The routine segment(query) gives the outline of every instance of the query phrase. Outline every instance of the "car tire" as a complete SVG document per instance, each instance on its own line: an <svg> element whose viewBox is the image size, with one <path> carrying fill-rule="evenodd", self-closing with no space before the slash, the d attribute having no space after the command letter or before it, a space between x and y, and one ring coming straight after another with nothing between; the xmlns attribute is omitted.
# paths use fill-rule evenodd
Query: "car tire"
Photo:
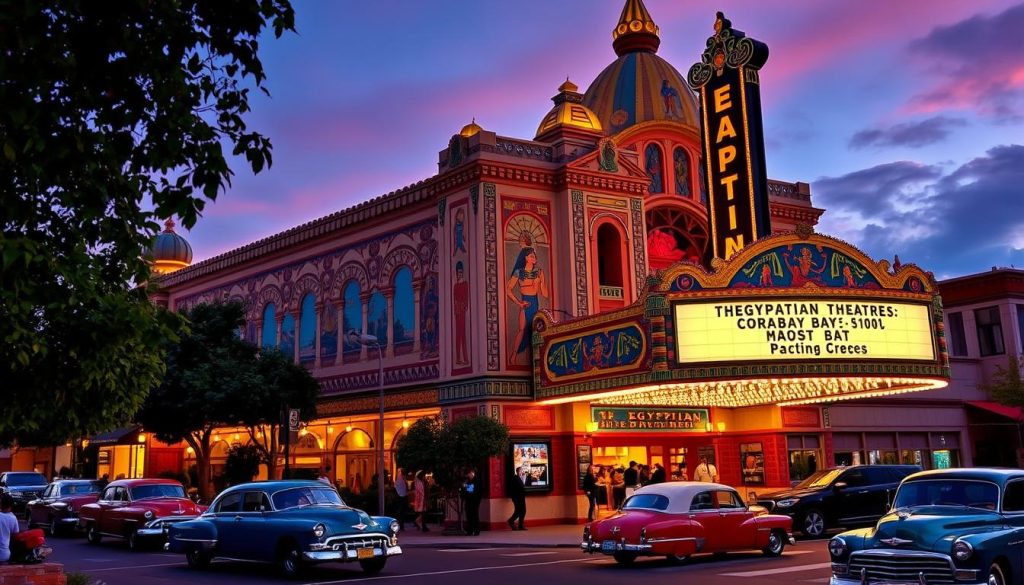
<svg viewBox="0 0 1024 585"><path fill-rule="evenodd" d="M633 552L617 552L612 556L616 562L621 565L630 565L635 561L637 557L637 553Z"/></svg>
<svg viewBox="0 0 1024 585"><path fill-rule="evenodd" d="M377 557L379 558L365 559L358 562L364 572L369 575L374 575L380 573L386 565L387 557Z"/></svg>
<svg viewBox="0 0 1024 585"><path fill-rule="evenodd" d="M686 563L689 559L691 555L681 555L671 554L666 556L667 561L671 564L676 565L680 565Z"/></svg>
<svg viewBox="0 0 1024 585"><path fill-rule="evenodd" d="M988 576L986 581L986 585L1007 585L1007 582L1004 571L1002 566L997 563L993 563L990 567Z"/></svg>
<svg viewBox="0 0 1024 585"><path fill-rule="evenodd" d="M208 566L211 560L211 556L198 547L193 547L188 549L185 554L188 567L194 569L202 569Z"/></svg>
<svg viewBox="0 0 1024 585"><path fill-rule="evenodd" d="M762 549L763 555L770 557L776 557L781 556L785 548L786 542L786 536L783 531L776 529L770 532L768 544Z"/></svg>
<svg viewBox="0 0 1024 585"><path fill-rule="evenodd" d="M827 528L824 515L820 510L811 508L802 515L800 525L801 532L809 538L820 538L825 535Z"/></svg>
<svg viewBox="0 0 1024 585"><path fill-rule="evenodd" d="M142 548L142 544L139 539L137 531L131 530L126 537L127 543L129 550L134 551L138 551Z"/></svg>
<svg viewBox="0 0 1024 585"><path fill-rule="evenodd" d="M102 541L102 536L96 528L95 524L89 524L86 528L86 537L87 541L91 544L98 544Z"/></svg>
<svg viewBox="0 0 1024 585"><path fill-rule="evenodd" d="M302 574L304 567L301 558L301 553L297 547L291 545L281 549L278 558L278 568L282 575L288 578L297 578Z"/></svg>
<svg viewBox="0 0 1024 585"><path fill-rule="evenodd" d="M62 535L63 531L60 529L60 525L55 519L51 517L49 525L47 532L51 538L57 538Z"/></svg>

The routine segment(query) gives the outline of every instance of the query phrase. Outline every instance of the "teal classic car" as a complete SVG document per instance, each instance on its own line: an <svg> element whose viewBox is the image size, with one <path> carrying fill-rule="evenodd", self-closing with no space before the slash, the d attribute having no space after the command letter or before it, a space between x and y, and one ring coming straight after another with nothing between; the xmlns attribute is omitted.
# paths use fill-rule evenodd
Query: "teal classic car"
<svg viewBox="0 0 1024 585"><path fill-rule="evenodd" d="M372 517L360 510L347 506L332 487L321 482L292 480L256 482L233 486L220 494L205 513L193 520L170 526L166 550L185 554L188 565L195 568L205 567L214 557L275 562L285 576L296 576L309 564L327 562L358 562L366 573L375 574L383 569L388 558L403 553L397 542L399 523L391 517Z"/></svg>
<svg viewBox="0 0 1024 585"><path fill-rule="evenodd" d="M831 585L932 584L1003 585L1024 583L1024 470L979 468L924 471L910 475L900 484L889 512L879 520L875 527L845 532L829 541L832 573Z"/></svg>

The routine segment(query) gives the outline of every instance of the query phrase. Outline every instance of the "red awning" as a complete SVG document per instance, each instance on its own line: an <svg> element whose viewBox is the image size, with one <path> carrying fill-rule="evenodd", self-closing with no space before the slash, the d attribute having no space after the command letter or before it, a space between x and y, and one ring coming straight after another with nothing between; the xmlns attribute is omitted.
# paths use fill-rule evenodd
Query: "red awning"
<svg viewBox="0 0 1024 585"><path fill-rule="evenodd" d="M965 403L972 407L980 409L1018 422L1024 421L1024 413L1020 407L1010 406L1004 405L996 402L988 401L969 401Z"/></svg>

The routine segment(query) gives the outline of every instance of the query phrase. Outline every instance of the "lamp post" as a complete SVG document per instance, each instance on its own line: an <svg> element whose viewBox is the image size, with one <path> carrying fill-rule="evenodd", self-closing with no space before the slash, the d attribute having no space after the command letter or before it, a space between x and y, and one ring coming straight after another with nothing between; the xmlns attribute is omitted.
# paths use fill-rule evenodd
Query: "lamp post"
<svg viewBox="0 0 1024 585"><path fill-rule="evenodd" d="M379 394L379 415L377 431L378 459L378 515L385 515L385 502L384 449L384 409L385 411L383 368L382 348L376 336L371 335L351 330L348 334L349 341L377 349L379 370L378 376Z"/></svg>

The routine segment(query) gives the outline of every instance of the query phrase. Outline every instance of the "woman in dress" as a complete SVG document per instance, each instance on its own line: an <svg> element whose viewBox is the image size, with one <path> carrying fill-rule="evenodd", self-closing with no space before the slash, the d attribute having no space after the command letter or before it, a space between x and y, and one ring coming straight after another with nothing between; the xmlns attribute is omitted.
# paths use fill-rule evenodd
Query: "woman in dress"
<svg viewBox="0 0 1024 585"><path fill-rule="evenodd" d="M534 247L524 247L520 251L506 286L506 297L519 307L518 318L519 327L515 339L510 348L508 359L509 364L527 365L529 361L529 351L532 341L531 336L533 319L539 308L539 297L548 298L548 290L543 269L537 268L537 255ZM519 297L514 293L517 287L519 291Z"/></svg>
<svg viewBox="0 0 1024 585"><path fill-rule="evenodd" d="M424 470L421 470L416 473L414 483L414 510L417 515L413 523L418 528L423 532L429 531L426 525L425 519L427 496L427 483Z"/></svg>

